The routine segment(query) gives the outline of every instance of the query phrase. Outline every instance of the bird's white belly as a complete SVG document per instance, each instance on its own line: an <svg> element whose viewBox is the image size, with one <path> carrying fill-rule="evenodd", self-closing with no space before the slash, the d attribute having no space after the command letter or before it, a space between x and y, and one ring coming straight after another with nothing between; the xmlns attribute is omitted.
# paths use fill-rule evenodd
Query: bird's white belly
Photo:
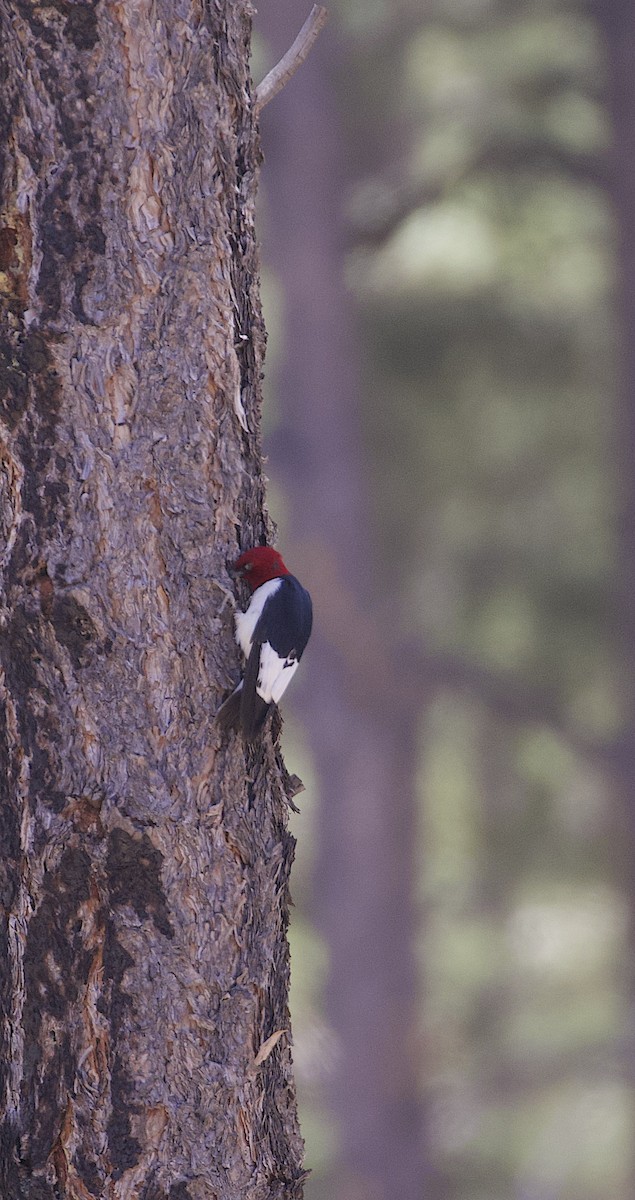
<svg viewBox="0 0 635 1200"><path fill-rule="evenodd" d="M248 659L255 628L262 613L263 608L268 599L277 592L283 582L279 577L261 585L253 594L250 604L245 612L237 612L235 616L236 632L236 639L245 657Z"/></svg>

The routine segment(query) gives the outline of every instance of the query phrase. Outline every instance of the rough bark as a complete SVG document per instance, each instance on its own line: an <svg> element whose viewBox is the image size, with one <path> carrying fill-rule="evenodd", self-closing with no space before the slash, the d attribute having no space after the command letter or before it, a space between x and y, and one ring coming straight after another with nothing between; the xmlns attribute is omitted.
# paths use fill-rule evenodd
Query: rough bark
<svg viewBox="0 0 635 1200"><path fill-rule="evenodd" d="M33 4L0 0L0 134L0 514L2 585L0 640L0 904L0 1195L9 1199L199 1200L301 1196L302 1169L290 1056L286 930L292 841L287 831L284 767L269 735L254 752L218 740L211 716L238 672L226 561L266 532L259 434L263 326L260 315L253 210L258 156L247 69L251 14L248 2L182 0Z"/></svg>
<svg viewBox="0 0 635 1200"><path fill-rule="evenodd" d="M314 882L317 919L328 943L330 967L325 1006L339 1045L329 1094L339 1133L339 1151L328 1195L344 1200L419 1200L429 1192L417 1045L418 982L414 954L415 919L413 889L416 808L415 789L418 733L424 696L414 706L396 680L401 652L389 623L373 617L374 555L361 424L362 391L359 340L343 275L344 130L336 112L333 74L336 46L326 32L297 76L262 116L270 257L281 278L284 294L284 347L275 376L282 425L270 444L272 463L285 489L289 515L284 544L293 546L293 562L314 595L319 618L310 653L311 688L299 684L296 694L313 751L320 796L319 853ZM292 37L297 20L293 0L269 0L261 5L261 18L275 60Z"/></svg>

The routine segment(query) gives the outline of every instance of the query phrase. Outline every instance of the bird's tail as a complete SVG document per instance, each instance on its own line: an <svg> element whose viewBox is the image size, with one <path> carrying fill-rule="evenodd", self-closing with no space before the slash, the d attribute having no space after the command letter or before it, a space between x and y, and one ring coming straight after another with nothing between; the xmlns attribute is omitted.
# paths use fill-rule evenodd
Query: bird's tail
<svg viewBox="0 0 635 1200"><path fill-rule="evenodd" d="M240 732L247 742L254 741L261 729L271 705L265 702L255 691L250 690L245 692L242 680L234 691L230 694L220 707L216 714L216 721L223 734L228 734L233 731Z"/></svg>
<svg viewBox="0 0 635 1200"><path fill-rule="evenodd" d="M239 684L237 688L230 694L220 707L216 714L216 722L223 733L227 734L231 731L237 731L240 727L241 698L242 684Z"/></svg>

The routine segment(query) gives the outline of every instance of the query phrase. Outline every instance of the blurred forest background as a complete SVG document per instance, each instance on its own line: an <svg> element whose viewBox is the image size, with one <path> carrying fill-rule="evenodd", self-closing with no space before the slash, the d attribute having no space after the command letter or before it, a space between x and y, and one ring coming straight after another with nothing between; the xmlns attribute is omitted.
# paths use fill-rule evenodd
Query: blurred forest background
<svg viewBox="0 0 635 1200"><path fill-rule="evenodd" d="M262 114L264 166L260 205L268 330L266 437L274 512L286 558L314 594L317 623L313 642L285 710L287 759L308 785L292 827L298 838L292 929L294 1040L308 1167L307 1200L630 1200L635 1194L635 978L632 957L635 904L635 725L635 7L630 0L330 0L331 21L301 71ZM309 0L259 0L253 75L258 80L289 46L308 12Z"/></svg>

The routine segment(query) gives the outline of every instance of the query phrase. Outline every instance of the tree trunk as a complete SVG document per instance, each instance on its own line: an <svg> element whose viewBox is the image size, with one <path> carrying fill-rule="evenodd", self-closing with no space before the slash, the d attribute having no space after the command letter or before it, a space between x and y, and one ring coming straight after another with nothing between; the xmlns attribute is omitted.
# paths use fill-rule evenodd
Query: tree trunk
<svg viewBox="0 0 635 1200"><path fill-rule="evenodd" d="M266 533L259 428L263 346L253 216L258 148L251 115L248 70L250 4L169 0L38 5L0 0L0 146L0 297L2 308L0 359L0 518L2 535L0 889L3 917L0 945L0 1195L5 1199L227 1200L301 1196L302 1167L289 1046L287 924L292 839L286 830L285 768L269 735L254 751L219 742L212 714L238 672L226 562Z"/></svg>
<svg viewBox="0 0 635 1200"><path fill-rule="evenodd" d="M622 804L623 830L619 853L624 872L630 912L630 953L624 965L624 981L628 997L626 1039L628 1050L624 1067L631 1089L635 1090L635 698L635 273L635 84L633 77L633 56L635 52L635 12L630 0L608 0L595 6L596 18L606 41L608 76L608 96L613 125L612 198L617 226L617 290L619 339L617 412L615 437L620 511L619 523L618 636L622 649L625 725L620 746L618 787ZM631 1162L631 1192L635 1182L635 1164Z"/></svg>
<svg viewBox="0 0 635 1200"><path fill-rule="evenodd" d="M414 956L415 917L413 892L416 808L417 743L422 711L399 688L399 648L390 623L373 618L374 553L360 415L362 394L359 341L343 276L344 131L336 111L333 79L335 46L327 34L317 45L303 69L263 117L271 261L280 274L284 295L284 348L276 378L282 426L271 442L271 458L287 495L293 561L315 597L318 619L311 650L311 688L299 685L296 693L314 755L320 795L319 853L314 882L318 921L328 943L330 968L325 1007L339 1044L329 1096L339 1129L339 1152L329 1196L343 1200L420 1200L429 1190L417 1039L418 980ZM260 17L276 60L293 36L297 15L292 0L266 0Z"/></svg>

